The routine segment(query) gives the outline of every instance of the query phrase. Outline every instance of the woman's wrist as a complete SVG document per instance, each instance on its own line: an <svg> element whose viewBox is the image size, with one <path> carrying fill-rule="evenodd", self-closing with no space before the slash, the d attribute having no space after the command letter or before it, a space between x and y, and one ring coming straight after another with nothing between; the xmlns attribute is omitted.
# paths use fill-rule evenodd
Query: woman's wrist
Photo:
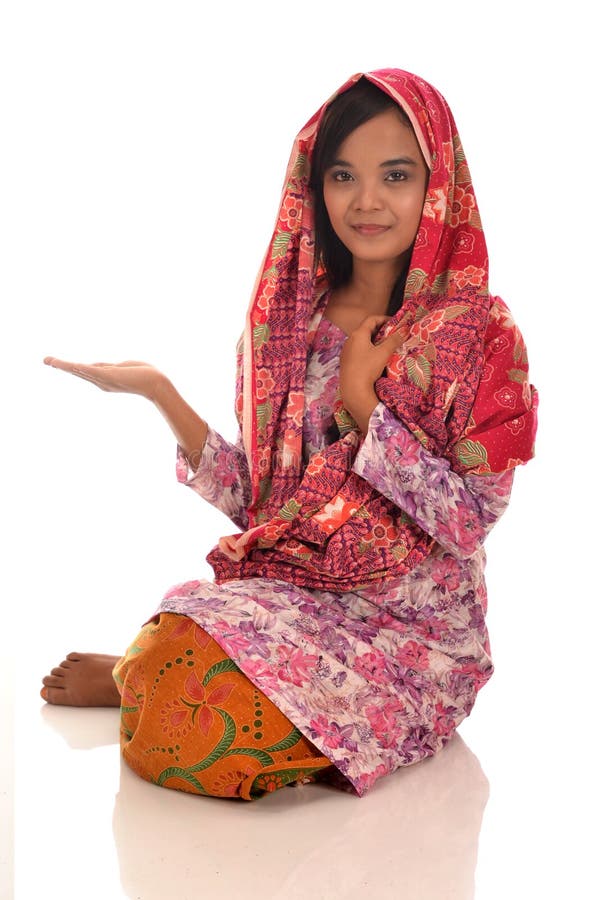
<svg viewBox="0 0 602 900"><path fill-rule="evenodd" d="M373 389L369 389L364 393L354 398L353 407L348 409L358 425L364 436L367 434L369 422L373 412L379 402L379 398Z"/></svg>
<svg viewBox="0 0 602 900"><path fill-rule="evenodd" d="M152 390L148 396L166 420L193 468L197 468L205 443L209 426L185 401L168 378L161 374Z"/></svg>

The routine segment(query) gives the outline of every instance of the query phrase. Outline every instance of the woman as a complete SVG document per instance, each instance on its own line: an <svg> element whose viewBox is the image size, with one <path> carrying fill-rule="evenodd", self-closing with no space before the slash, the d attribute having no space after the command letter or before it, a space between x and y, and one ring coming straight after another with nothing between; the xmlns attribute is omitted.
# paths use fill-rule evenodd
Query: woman
<svg viewBox="0 0 602 900"><path fill-rule="evenodd" d="M72 654L44 680L43 697L52 703L122 706L121 744L126 761L138 774L160 785L198 793L251 799L293 781L322 779L362 796L380 776L433 755L447 743L493 672L487 629L483 539L507 506L515 467L532 458L538 396L529 383L525 346L505 304L488 293L486 248L469 172L451 113L441 95L423 80L396 69L352 77L310 120L296 139L286 177L276 229L255 286L237 354L236 412L240 427L237 444L229 444L188 407L165 376L143 362L86 366L49 358L45 361L109 390L138 393L154 401L178 438L178 478L227 514L242 532L223 537L208 555L217 579L182 583L169 592L124 657Z"/></svg>

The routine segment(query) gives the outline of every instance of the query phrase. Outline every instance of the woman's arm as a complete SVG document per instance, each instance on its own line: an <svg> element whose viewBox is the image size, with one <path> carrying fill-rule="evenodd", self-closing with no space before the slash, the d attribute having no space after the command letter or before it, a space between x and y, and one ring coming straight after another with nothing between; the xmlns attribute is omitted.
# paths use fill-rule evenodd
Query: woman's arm
<svg viewBox="0 0 602 900"><path fill-rule="evenodd" d="M189 405L181 396L166 376L161 375L149 397L166 420L176 438L179 447L193 470L198 467L208 434L208 425Z"/></svg>
<svg viewBox="0 0 602 900"><path fill-rule="evenodd" d="M460 558L467 558L475 552L508 505L513 479L513 470L497 474L461 476L452 470L448 461L429 453L406 427L381 401L371 415L367 434L354 462L353 471L403 510L426 532L448 551Z"/></svg>

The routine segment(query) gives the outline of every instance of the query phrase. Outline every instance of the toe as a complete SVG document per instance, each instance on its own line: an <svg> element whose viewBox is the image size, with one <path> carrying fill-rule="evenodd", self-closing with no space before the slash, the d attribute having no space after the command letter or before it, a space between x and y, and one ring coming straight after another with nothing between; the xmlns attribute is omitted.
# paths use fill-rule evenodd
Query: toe
<svg viewBox="0 0 602 900"><path fill-rule="evenodd" d="M45 676L42 680L43 685L47 687L59 688L64 689L64 682L62 678L52 674L48 676Z"/></svg>
<svg viewBox="0 0 602 900"><path fill-rule="evenodd" d="M51 670L51 675L53 676L60 677L64 677L65 673L65 669L62 667L56 667Z"/></svg>
<svg viewBox="0 0 602 900"><path fill-rule="evenodd" d="M47 687L42 689L41 696L45 699L47 703L57 705L69 705L68 698L68 694L65 690L60 688Z"/></svg>
<svg viewBox="0 0 602 900"><path fill-rule="evenodd" d="M82 656L82 654L77 652L72 652L67 655L66 661L80 661Z"/></svg>

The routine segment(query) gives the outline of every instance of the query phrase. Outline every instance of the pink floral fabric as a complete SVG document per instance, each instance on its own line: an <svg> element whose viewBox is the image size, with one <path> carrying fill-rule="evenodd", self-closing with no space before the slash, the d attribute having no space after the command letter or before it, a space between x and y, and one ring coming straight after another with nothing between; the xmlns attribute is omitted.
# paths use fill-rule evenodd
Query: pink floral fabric
<svg viewBox="0 0 602 900"><path fill-rule="evenodd" d="M354 473L391 501L408 520L417 523L434 541L432 552L408 574L373 582L365 588L343 592L313 588L261 576L215 583L199 579L174 586L161 602L158 612L175 612L190 617L213 637L242 670L337 768L339 786L362 797L378 778L432 755L442 748L474 706L477 694L494 672L484 614L487 609L483 541L508 504L514 470L496 474L462 475L452 470L448 460L430 453L382 401L372 413L367 436L353 462ZM234 445L210 428L198 470L192 473L182 452L178 451L178 479L226 514L239 529L248 528L247 510L251 489L247 460L240 433ZM303 411L303 456L306 466L314 453L338 438L332 403L338 384L339 354L346 335L335 325L323 317L312 334ZM374 525L371 542L387 542L387 519Z"/></svg>

